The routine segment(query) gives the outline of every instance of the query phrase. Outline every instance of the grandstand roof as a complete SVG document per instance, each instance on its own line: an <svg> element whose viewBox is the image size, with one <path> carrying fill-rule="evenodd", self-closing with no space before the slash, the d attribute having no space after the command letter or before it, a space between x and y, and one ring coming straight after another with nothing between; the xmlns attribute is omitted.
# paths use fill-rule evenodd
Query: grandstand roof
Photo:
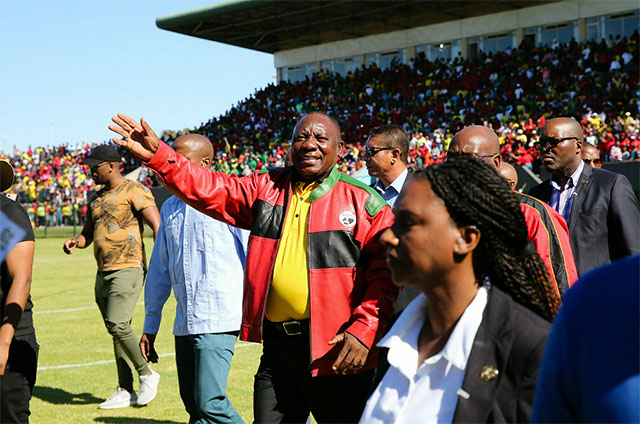
<svg viewBox="0 0 640 424"><path fill-rule="evenodd" d="M158 18L155 22L159 28L192 36L269 53L395 31L449 21L513 10L553 2L558 0L521 0L499 1L471 0L445 1L370 1L338 0L314 1L262 0L231 0L219 4Z"/></svg>

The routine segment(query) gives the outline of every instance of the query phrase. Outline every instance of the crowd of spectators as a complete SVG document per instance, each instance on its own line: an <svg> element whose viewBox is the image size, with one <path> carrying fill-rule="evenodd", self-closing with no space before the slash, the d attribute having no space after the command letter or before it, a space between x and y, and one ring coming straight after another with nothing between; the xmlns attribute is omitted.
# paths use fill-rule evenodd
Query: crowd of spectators
<svg viewBox="0 0 640 424"><path fill-rule="evenodd" d="M347 146L346 154L340 165L342 171L351 173L361 168L360 152L371 128L386 123L401 125L412 137L411 163L415 167L425 166L441 158L453 134L467 124L484 123L497 131L503 144L503 158L513 163L535 168L538 154L534 146L540 129L549 116L573 116L582 120L588 140L599 146L604 160L637 160L640 107L638 86L639 38L637 30L630 38L610 37L608 41L560 44L549 46L522 46L493 54L478 53L477 58L429 61L420 55L408 64L395 64L384 70L373 65L343 76L322 71L299 83L282 82L258 91L223 115L212 119L195 131L215 141L221 167L242 174L251 163L273 166L285 160L283 152L275 150L289 139L293 124L300 115L315 110L326 112L340 121ZM255 159L240 163L239 156ZM266 162L260 158L266 151L268 155ZM617 155L616 141L621 153Z"/></svg>
<svg viewBox="0 0 640 424"><path fill-rule="evenodd" d="M388 123L401 125L411 138L410 166L420 168L442 160L454 133L466 125L479 122L491 127L500 135L503 158L511 163L529 167L536 173L540 164L535 146L540 129L549 116L571 116L581 119L587 141L597 146L603 161L640 160L640 141L639 36L637 31L629 38L611 37L608 41L529 46L486 54L480 51L476 58L428 61L421 53L407 64L395 63L385 70L374 65L361 68L344 76L322 71L301 82L291 83L284 81L259 90L224 114L193 130L211 139L217 152L213 167L217 170L238 175L246 175L264 166L277 167L286 164L287 142L298 117L312 111L322 111L337 118L342 127L346 150L339 164L341 172L352 174L363 168L361 153L370 128ZM94 187L87 167L79 162L93 146L86 143L80 146L37 147L5 157L15 167L16 178L13 190L37 223L38 207L46 202L47 225L56 225L73 220L64 214L70 209L80 218L86 213L87 193ZM128 153L123 152L123 174L136 169L141 163ZM136 179L149 187L158 184L153 174L142 167Z"/></svg>
<svg viewBox="0 0 640 424"><path fill-rule="evenodd" d="M10 192L16 195L16 200L24 205L33 223L37 226L49 226L82 224L86 215L88 197L95 184L86 165L80 163L97 143L83 143L79 145L73 146L67 144L55 147L30 147L23 152L15 148L12 155L0 154L0 159L9 161L14 169L14 184ZM122 169L125 174L140 167L140 161L128 152L122 151ZM157 185L156 180L146 173L140 172L138 180L149 186Z"/></svg>

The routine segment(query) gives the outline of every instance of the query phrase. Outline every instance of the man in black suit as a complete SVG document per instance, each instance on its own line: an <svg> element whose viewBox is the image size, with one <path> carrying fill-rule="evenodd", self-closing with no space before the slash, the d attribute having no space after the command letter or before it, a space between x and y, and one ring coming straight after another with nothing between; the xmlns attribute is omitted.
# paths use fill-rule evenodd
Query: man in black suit
<svg viewBox="0 0 640 424"><path fill-rule="evenodd" d="M581 125L572 118L561 117L549 120L542 130L541 137L537 146L541 153L543 163L553 177L530 190L531 195L547 203L565 217L569 227L570 241L579 276L598 266L640 252L640 214L637 201L627 177L602 169L594 169L582 161L582 151L584 140L584 134Z"/></svg>

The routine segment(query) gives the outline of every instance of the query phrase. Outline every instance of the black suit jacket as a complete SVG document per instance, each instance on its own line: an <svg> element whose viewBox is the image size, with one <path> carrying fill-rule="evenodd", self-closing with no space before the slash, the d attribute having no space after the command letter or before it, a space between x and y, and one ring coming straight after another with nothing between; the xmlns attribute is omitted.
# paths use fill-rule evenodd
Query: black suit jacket
<svg viewBox="0 0 640 424"><path fill-rule="evenodd" d="M582 275L594 268L640 252L640 213L638 207L638 202L626 177L620 174L601 169L595 169L585 164L576 189L568 225L571 245L578 273ZM552 192L552 188L550 179L531 189L531 195L549 204Z"/></svg>
<svg viewBox="0 0 640 424"><path fill-rule="evenodd" d="M468 360L461 389L468 394L468 398L459 395L453 419L454 423L514 422L522 423L529 422L538 373L551 324L531 311L512 300L510 296L493 286L489 292L488 302ZM379 372L383 371L378 379L382 380L382 374L389 368L386 359L387 349L381 349ZM485 368L488 372L482 377Z"/></svg>

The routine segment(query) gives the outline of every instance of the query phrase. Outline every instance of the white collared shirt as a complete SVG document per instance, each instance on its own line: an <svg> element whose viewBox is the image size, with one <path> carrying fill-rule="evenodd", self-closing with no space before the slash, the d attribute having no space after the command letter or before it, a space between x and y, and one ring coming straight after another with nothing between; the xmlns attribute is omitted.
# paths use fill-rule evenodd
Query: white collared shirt
<svg viewBox="0 0 640 424"><path fill-rule="evenodd" d="M569 199L574 193L581 175L584 168L584 161L581 161L578 167L567 181L563 187L560 187L554 180L552 176L551 180L552 190L552 195L549 202L550 206L564 216L567 203ZM567 213L568 217L571 214Z"/></svg>
<svg viewBox="0 0 640 424"><path fill-rule="evenodd" d="M386 189L383 187L381 182L379 179L374 186L374 189L380 193L383 199L387 201L392 208L399 194L402 189L408 174L408 170L406 168Z"/></svg>
<svg viewBox="0 0 640 424"><path fill-rule="evenodd" d="M389 348L388 357L389 369L368 401L359 423L451 423L456 409L458 394L463 382L467 363L488 299L488 290L482 286L459 320L442 350L418 366L418 336L427 317L427 300L425 295L421 294L413 300L400 316L387 335L377 345Z"/></svg>

